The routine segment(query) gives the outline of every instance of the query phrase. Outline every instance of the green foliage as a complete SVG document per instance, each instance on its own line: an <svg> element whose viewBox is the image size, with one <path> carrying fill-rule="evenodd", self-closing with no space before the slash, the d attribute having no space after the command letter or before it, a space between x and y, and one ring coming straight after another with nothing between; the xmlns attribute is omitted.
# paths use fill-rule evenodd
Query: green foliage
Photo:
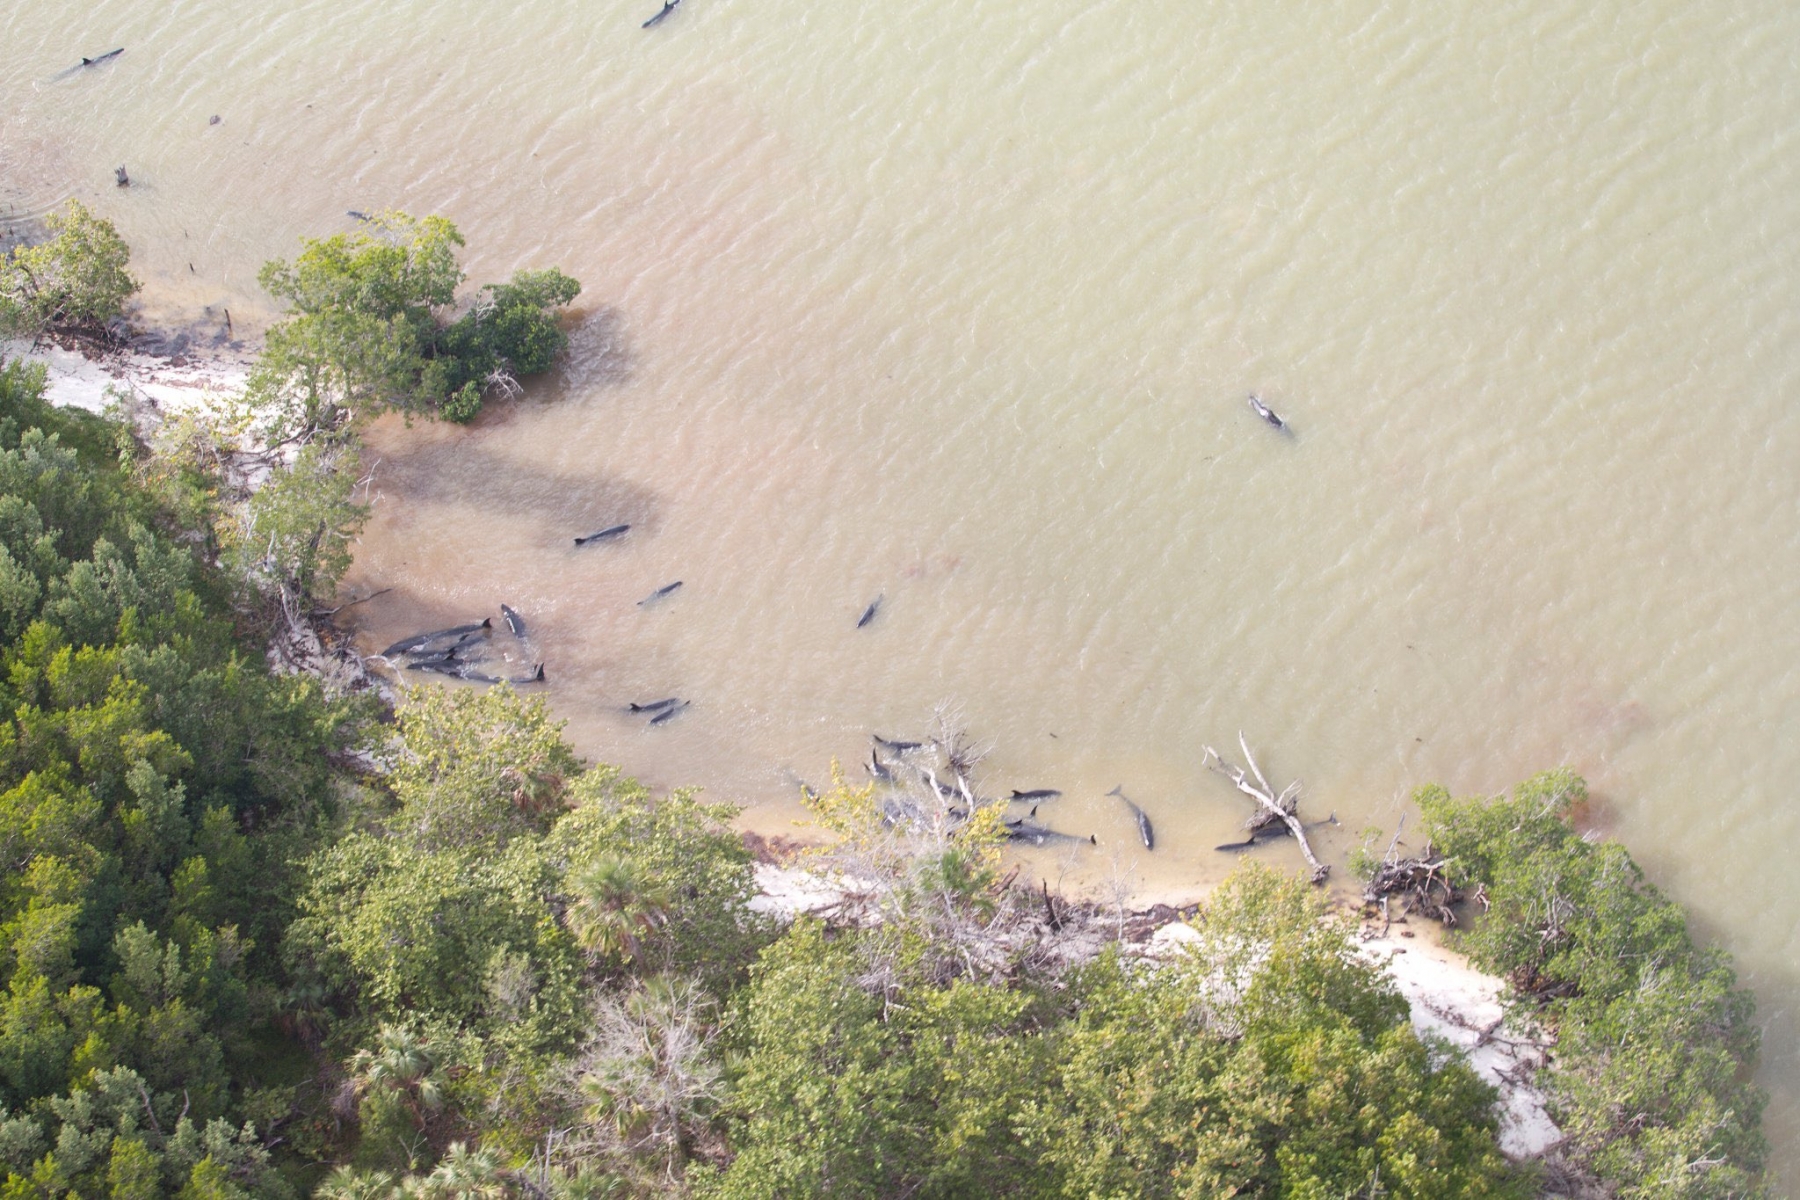
<svg viewBox="0 0 1800 1200"><path fill-rule="evenodd" d="M570 786L570 809L558 820L547 838L547 855L564 869L565 924L574 914L575 884L597 864L609 859L626 863L640 895L659 910L655 936L645 943L633 965L647 972L671 971L699 978L713 995L722 998L746 980L750 964L773 936L773 928L750 911L749 904L756 892L751 857L727 822L735 811L726 806L701 804L695 792L682 789L661 798L604 764L588 770ZM596 967L604 974L624 965L621 959L602 955Z"/></svg>
<svg viewBox="0 0 1800 1200"><path fill-rule="evenodd" d="M416 688L396 712L404 751L389 778L402 807L393 826L416 844L435 847L501 843L518 833L546 831L565 806L565 792L581 765L567 746L542 697L524 698L505 685L485 691Z"/></svg>
<svg viewBox="0 0 1800 1200"><path fill-rule="evenodd" d="M1737 987L1725 954L1693 945L1681 909L1660 894L1620 845L1587 841L1570 826L1567 814L1586 799L1585 783L1567 771L1536 776L1507 797L1458 801L1440 788L1424 788L1417 797L1434 844L1452 861L1452 880L1466 889L1483 888L1491 909L1461 941L1479 965L1507 977L1524 997L1538 1001L1559 1035L1550 1081L1556 1119L1569 1138L1561 1151L1574 1165L1631 1197L1731 1197L1763 1194L1766 1148L1758 1127L1765 1097L1749 1081L1757 1047L1752 998Z"/></svg>
<svg viewBox="0 0 1800 1200"><path fill-rule="evenodd" d="M272 440L305 439L317 432L333 433L363 415L389 408L439 413L456 420L472 419L491 380L546 370L567 343L553 312L574 300L580 286L556 270L518 273L510 284L486 286L468 312L452 324L443 319L464 276L455 258L464 238L447 219L389 212L376 215L359 232L309 240L294 262L271 261L258 276L266 289L289 306L289 318L271 328L250 386L252 402L272 418Z"/></svg>
<svg viewBox="0 0 1800 1200"><path fill-rule="evenodd" d="M331 990L377 1021L422 1017L485 1033L507 1026L516 1037L528 1026L540 1042L571 1038L576 1017L575 982L580 973L577 951L544 902L556 883L534 841L521 839L499 853L462 849L426 850L399 840L357 832L319 855L312 863L311 886L302 902L302 916L289 929L289 950L304 973L315 973ZM488 966L499 955L524 955L537 976L523 1021L512 1004L498 1004L483 988Z"/></svg>
<svg viewBox="0 0 1800 1200"><path fill-rule="evenodd" d="M80 1086L47 1102L44 1114L59 1130L52 1141L29 1119L15 1118L0 1126L0 1167L8 1171L2 1194L22 1197L77 1196L85 1198L189 1196L230 1197L234 1200L292 1200L293 1192L273 1167L254 1127L215 1119L203 1123L154 1099L146 1081L127 1068L94 1071Z"/></svg>
<svg viewBox="0 0 1800 1200"><path fill-rule="evenodd" d="M1374 1193L1399 1197L1520 1196L1522 1187L1496 1149L1492 1091L1452 1056L1415 1038L1397 994L1355 954L1343 924L1326 919L1305 883L1251 867L1233 877L1195 920L1201 936L1189 953L1164 966L1130 965L1109 951L1056 997L1025 985L960 979L946 984L867 957L883 943L865 933L830 936L817 923L801 922L761 958L733 1025L741 1056L732 1100L737 1156L723 1173L696 1175L699 1196L1290 1196L1325 1197Z"/></svg>
<svg viewBox="0 0 1800 1200"><path fill-rule="evenodd" d="M46 218L51 237L42 244L16 248L0 260L0 331L34 334L56 327L100 329L121 315L125 300L141 286L128 272L129 248L110 222L96 216L78 201L71 200L65 209Z"/></svg>
<svg viewBox="0 0 1800 1200"><path fill-rule="evenodd" d="M570 876L569 889L572 897L567 916L568 926L582 947L599 958L615 958L627 964L642 955L645 940L666 922L670 899L660 890L645 882L628 860L608 856L598 858Z"/></svg>
<svg viewBox="0 0 1800 1200"><path fill-rule="evenodd" d="M553 269L515 273L511 283L485 286L469 311L442 333L440 352L428 369L427 386L446 399L440 406L441 415L453 421L468 422L479 409L482 389L491 381L547 371L568 344L554 311L571 303L581 291L578 282Z"/></svg>
<svg viewBox="0 0 1800 1200"><path fill-rule="evenodd" d="M354 500L359 453L353 441L313 442L300 448L291 462L275 468L260 488L251 496L240 523L230 527L223 541L239 577L259 583L262 591L284 587L303 597L329 596L351 563L351 547L368 514L368 506Z"/></svg>
<svg viewBox="0 0 1800 1200"><path fill-rule="evenodd" d="M443 1113L427 1121L392 1090L365 1089L359 1164L384 1171L427 1171L435 1139L477 1120L487 1149L522 1151L546 1128L594 1105L594 1097L571 1095L569 1060L591 1031L587 986L632 988L626 972L682 971L699 1013L740 980L769 933L746 907L754 890L748 854L724 821L731 813L701 805L689 792L658 798L609 767L582 771L543 704L500 687L485 692L420 690L399 710L400 755L391 773L394 810L313 857L301 917L289 927L285 950L297 978L316 980L328 1012L329 1042L363 1076L399 1025L424 1038L442 1086ZM584 1049L587 1076L613 1079L614 1114L668 1111L662 1095L679 1080L709 1079L706 1054L654 1055L648 1066L626 1040ZM631 1006L610 990L595 998L597 1009L630 1010L636 1031L681 1029L704 1043L712 1017L671 1025L670 1006Z"/></svg>
<svg viewBox="0 0 1800 1200"><path fill-rule="evenodd" d="M347 709L324 704L314 682L273 678L238 645L219 581L189 548L186 529L119 466L117 427L43 404L41 373L0 366L0 712L0 854L10 866L0 877L0 1188L32 1194L165 1195L230 1186L233 1195L283 1194L233 1105L258 1083L256 1057L244 1054L260 1023L254 994L272 987L279 968L273 953L292 910L296 849L317 824L328 795L327 751L341 745Z"/></svg>

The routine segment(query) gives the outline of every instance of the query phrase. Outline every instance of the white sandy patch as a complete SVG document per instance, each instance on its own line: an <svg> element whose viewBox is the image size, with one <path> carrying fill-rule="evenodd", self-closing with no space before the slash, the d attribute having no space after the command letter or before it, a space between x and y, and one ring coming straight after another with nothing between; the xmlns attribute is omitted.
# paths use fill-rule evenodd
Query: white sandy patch
<svg viewBox="0 0 1800 1200"><path fill-rule="evenodd" d="M129 352L110 354L98 360L49 344L14 341L0 344L0 358L44 362L48 369L46 397L52 404L101 413L109 407L118 393L162 411L188 411L207 407L219 399L241 394L250 366L250 359L241 355L207 353L175 359Z"/></svg>
<svg viewBox="0 0 1800 1200"><path fill-rule="evenodd" d="M843 885L805 869L758 862L753 869L759 892L750 902L751 911L788 918L804 915L818 915L842 905L848 893Z"/></svg>
<svg viewBox="0 0 1800 1200"><path fill-rule="evenodd" d="M1409 1004L1415 1030L1440 1037L1463 1049L1474 1069L1500 1092L1502 1151L1516 1158L1534 1157L1558 1143L1563 1136L1548 1116L1544 1095L1530 1082L1547 1060L1547 1042L1541 1032L1507 1023L1500 999L1503 981L1473 969L1462 956L1422 939L1403 941L1397 937L1374 938L1363 943L1363 953L1386 969Z"/></svg>

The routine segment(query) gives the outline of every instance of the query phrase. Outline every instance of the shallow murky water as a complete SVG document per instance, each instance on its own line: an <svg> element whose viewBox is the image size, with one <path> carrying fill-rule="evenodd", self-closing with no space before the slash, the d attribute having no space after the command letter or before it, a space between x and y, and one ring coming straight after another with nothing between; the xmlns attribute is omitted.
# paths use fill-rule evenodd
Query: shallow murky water
<svg viewBox="0 0 1800 1200"><path fill-rule="evenodd" d="M789 828L796 785L867 754L869 732L917 737L947 702L993 750L983 770L994 788L1062 788L1042 817L1103 844L1036 864L1073 882L1179 891L1217 879L1244 805L1199 759L1245 730L1277 782L1304 775L1309 814L1338 813L1340 853L1426 781L1483 792L1563 762L1590 778L1601 820L1736 954L1767 1018L1772 1141L1797 1142L1800 879L1787 866L1800 826L1800 413L1796 403L1800 206L1794 6L1567 3L1145 6L1056 0L1014 8L689 1L657 31L637 28L656 5L528 3L477 22L459 5L317 1L258 16L213 0L163 7L45 2L0 14L0 215L32 216L75 194L119 222L149 283L147 315L245 334L267 318L255 269L361 208L445 212L466 232L473 279L558 263L586 284L570 369L466 429L385 424L374 436L378 500L350 590L395 589L359 609L366 645L515 606L529 621L554 705L584 752L748 806L759 826ZM620 708L670 694L694 706L656 729ZM1150 813L1159 843L1144 853L1114 784ZM1258 422L1243 399L1254 390L1292 422L1285 436ZM571 538L623 521L627 537L577 549ZM118 45L117 61L58 77L74 61ZM682 589L653 607L636 602L677 578Z"/></svg>

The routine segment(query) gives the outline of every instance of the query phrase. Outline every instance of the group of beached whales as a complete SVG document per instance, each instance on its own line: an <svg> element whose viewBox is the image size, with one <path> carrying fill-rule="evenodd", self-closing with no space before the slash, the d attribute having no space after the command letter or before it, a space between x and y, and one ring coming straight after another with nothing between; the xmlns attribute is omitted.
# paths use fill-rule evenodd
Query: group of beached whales
<svg viewBox="0 0 1800 1200"><path fill-rule="evenodd" d="M547 681L542 661L526 675L497 675L486 669L493 660L494 625L490 619L417 634L392 643L380 656L409 670L441 674L477 683L523 685ZM867 769L878 782L900 784L900 770L915 772L921 781L951 803L947 813L955 820L965 820L976 808L993 801L977 798L961 770L949 770L957 786L943 782L932 767L912 762L910 757L927 748L927 743L887 739L876 734ZM1027 814L1002 818L1009 840L1040 846L1061 842L1099 844L1094 834L1083 837L1050 828L1037 820L1040 805L1063 795L1058 788L1013 789L1003 802L1009 807L1030 803ZM663 725L693 705L690 699L671 697L626 705L626 713L646 718L649 726ZM1145 811L1125 794L1121 784L1108 792L1126 806L1146 851L1155 849L1155 830ZM903 791L884 800L884 817L892 824L918 823L927 817L904 799ZM1245 839L1215 847L1227 852L1249 849L1262 840L1288 835L1285 823L1255 825ZM509 605L501 604L502 619L515 642L529 652L531 646L524 619ZM622 522L573 539L575 547L614 541L629 533L631 526ZM1256 415L1279 431L1289 432L1286 422L1253 394L1247 400ZM681 579L659 587L637 604L642 608L663 600L683 586ZM886 596L878 594L865 608L855 625L865 629L879 614ZM665 8L649 25L665 18L680 0L665 0ZM883 763L879 753L886 750L891 760ZM366 215L352 211L351 216L366 220Z"/></svg>
<svg viewBox="0 0 1800 1200"><path fill-rule="evenodd" d="M481 684L509 683L514 686L546 682L545 665L539 660L529 673L521 675L497 674L495 669L509 657L495 648L497 630L490 616L480 621L411 635L389 645L377 655L400 669L437 674ZM691 706L691 700L673 697L649 702L628 704L626 712L647 717L649 726L663 725ZM500 604L502 621L514 644L532 661L533 646L523 616L508 604ZM616 524L572 540L577 547L614 541L631 531L630 524ZM679 579L659 587L637 603L640 608L650 606L673 595L684 583Z"/></svg>
<svg viewBox="0 0 1800 1200"><path fill-rule="evenodd" d="M520 676L495 675L488 668L494 659L492 641L495 630L490 616L480 621L417 634L401 639L384 649L379 656L413 671L440 674L486 684L505 682L517 685L545 681L544 665L539 661L532 673ZM502 618L509 632L521 648L529 645L525 622L518 612L507 605L501 604Z"/></svg>
<svg viewBox="0 0 1800 1200"><path fill-rule="evenodd" d="M877 782L894 786L881 800L883 819L895 826L928 824L933 817L907 797L909 786L915 778L949 804L945 811L953 822L965 822L976 809L999 802L1009 810L1001 819L1009 840L1040 847L1062 843L1099 844L1096 834L1081 836L1052 828L1039 819L1040 806L1064 794L1057 788L1012 789L1004 799L978 797L962 771L946 766L945 771L955 782L947 782L938 775L937 764L919 761L943 748L937 743L893 740L872 733L873 746L866 769ZM1105 794L1117 798L1127 809L1145 850L1155 850L1155 831L1148 814L1124 792L1121 784ZM1217 851L1235 852L1249 849L1260 842L1288 835L1287 825L1279 822L1257 826L1242 840L1216 846ZM1031 807L1021 815L1014 810L1025 804Z"/></svg>

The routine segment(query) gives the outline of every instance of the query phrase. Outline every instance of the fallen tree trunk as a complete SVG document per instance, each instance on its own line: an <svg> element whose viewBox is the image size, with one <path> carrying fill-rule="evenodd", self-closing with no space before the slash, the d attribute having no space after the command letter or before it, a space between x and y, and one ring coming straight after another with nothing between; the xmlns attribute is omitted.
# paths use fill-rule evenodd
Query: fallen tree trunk
<svg viewBox="0 0 1800 1200"><path fill-rule="evenodd" d="M1240 730L1239 741L1250 772L1225 759L1211 746L1204 747L1204 764L1230 779L1238 789L1258 803L1259 813L1247 824L1252 834L1276 822L1284 824L1300 846L1301 852L1312 869L1312 883L1321 885L1328 876L1330 867L1319 860L1310 846L1305 827L1297 815L1298 799L1301 783L1297 779L1277 795L1258 766Z"/></svg>

